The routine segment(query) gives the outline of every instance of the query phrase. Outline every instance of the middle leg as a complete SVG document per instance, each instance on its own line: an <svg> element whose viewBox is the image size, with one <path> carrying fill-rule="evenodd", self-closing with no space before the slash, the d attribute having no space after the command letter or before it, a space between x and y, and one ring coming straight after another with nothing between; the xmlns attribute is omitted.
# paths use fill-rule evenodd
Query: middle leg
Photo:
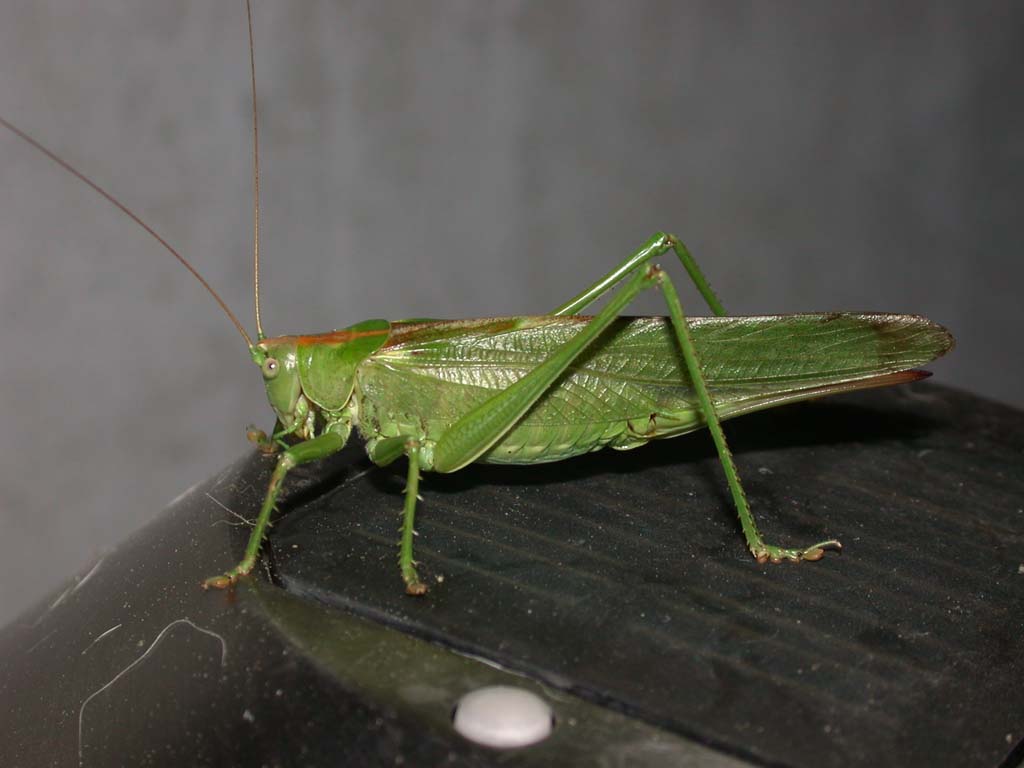
<svg viewBox="0 0 1024 768"><path fill-rule="evenodd" d="M427 586L421 582L415 568L416 562L413 557L413 543L415 535L414 522L420 476L420 446L418 441L410 440L406 442L405 451L409 461L406 487L399 559L399 564L402 577L409 595L418 596L427 593Z"/></svg>

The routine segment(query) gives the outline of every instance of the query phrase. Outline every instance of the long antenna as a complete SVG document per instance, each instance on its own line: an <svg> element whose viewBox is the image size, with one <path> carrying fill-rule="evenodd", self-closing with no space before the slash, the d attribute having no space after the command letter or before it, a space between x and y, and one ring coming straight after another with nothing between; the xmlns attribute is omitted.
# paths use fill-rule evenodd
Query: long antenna
<svg viewBox="0 0 1024 768"><path fill-rule="evenodd" d="M217 302L245 340L248 347L252 350L253 344L251 338L220 296L188 261L153 229L124 204L65 160L0 116L0 126L10 131L97 192L120 210L150 235L178 260L203 286Z"/></svg>
<svg viewBox="0 0 1024 768"><path fill-rule="evenodd" d="M253 241L253 277L255 316L257 335L258 340L262 341L265 337L261 323L260 306L259 275L259 232L260 206L259 183L260 178L259 169L259 138L254 55L253 28L253 17L251 0L246 0L246 5L248 24L250 63L252 111L253 127L254 208Z"/></svg>

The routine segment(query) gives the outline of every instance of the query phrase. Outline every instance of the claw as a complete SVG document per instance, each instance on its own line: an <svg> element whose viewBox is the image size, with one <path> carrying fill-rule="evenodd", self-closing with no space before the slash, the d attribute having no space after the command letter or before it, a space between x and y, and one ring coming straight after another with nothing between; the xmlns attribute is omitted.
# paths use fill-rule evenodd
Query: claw
<svg viewBox="0 0 1024 768"><path fill-rule="evenodd" d="M842 545L840 541L836 540L826 540L813 545L804 550L801 559L811 561L817 561L824 557L826 550L833 550L839 553L842 551Z"/></svg>

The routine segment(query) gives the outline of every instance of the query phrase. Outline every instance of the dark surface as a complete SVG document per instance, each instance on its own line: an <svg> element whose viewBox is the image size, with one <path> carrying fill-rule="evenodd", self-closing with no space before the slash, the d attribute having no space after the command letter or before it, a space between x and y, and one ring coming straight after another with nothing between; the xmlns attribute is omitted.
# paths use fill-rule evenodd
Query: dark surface
<svg viewBox="0 0 1024 768"><path fill-rule="evenodd" d="M296 471L271 539L275 586L263 571L233 593L203 593L197 582L239 555L248 531L217 504L250 516L260 499L272 463L254 454L198 488L50 601L0 633L0 765L75 765L80 748L84 765L553 765L1018 765L1024 753L1024 414L968 395L928 384L840 397L745 417L727 427L751 501L769 541L803 543L835 535L847 549L818 563L758 565L747 555L706 433L622 453L608 452L539 468L473 467L450 477L424 477L417 553L433 589L424 599L404 597L395 565L403 467L372 469L355 446L329 465ZM456 697L483 684L509 680L544 693L560 723L549 742L509 754L475 747L451 732L448 717Z"/></svg>
<svg viewBox="0 0 1024 768"><path fill-rule="evenodd" d="M1021 413L946 389L921 384L773 410L731 422L727 428L753 509L769 542L803 544L834 536L845 543L844 553L816 563L756 565L745 551L710 438L702 433L624 453L607 452L563 463L528 468L476 467L452 476L425 476L417 528L421 574L445 576L423 602L403 597L394 562L403 468L375 471L342 486L283 522L275 536L278 574L288 589L379 618L421 636L483 655L555 685L753 760L797 766L997 764L1022 735L1024 709L1024 423ZM390 492L389 514L377 514L381 492Z"/></svg>
<svg viewBox="0 0 1024 768"><path fill-rule="evenodd" d="M520 766L585 764L594 753L617 763L616 754L650 755L635 765L674 766L692 761L728 768L740 764L645 724L565 695L552 702L564 723L541 747L509 754L478 747L454 734L449 718L458 696L484 685L502 683L542 690L536 684L374 623L289 595L258 574L232 592L203 592L199 579L240 554L246 532L219 524L232 519L217 503L258 507L269 463L253 454L178 500L159 521L136 534L49 600L0 632L0 766L393 766Z"/></svg>

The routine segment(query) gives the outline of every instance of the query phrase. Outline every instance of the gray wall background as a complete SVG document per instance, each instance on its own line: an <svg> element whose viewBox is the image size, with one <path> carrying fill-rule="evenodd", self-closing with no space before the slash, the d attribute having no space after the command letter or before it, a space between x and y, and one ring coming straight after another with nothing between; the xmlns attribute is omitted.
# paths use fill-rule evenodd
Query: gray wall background
<svg viewBox="0 0 1024 768"><path fill-rule="evenodd" d="M369 317L462 316L542 312L561 302L662 227L684 236L732 313L875 309L924 313L952 328L960 343L952 357L935 365L936 380L1022 406L1020 203L1024 185L1024 4L1014 2L764 3L720 2L375 2L257 4L257 74L262 108L265 322L270 333L325 330ZM152 517L174 496L246 451L245 425L271 423L259 380L236 333L194 281L149 238L95 194L9 135L0 135L0 420L0 621L6 621ZM191 258L250 326L250 129L245 18L242 2L32 1L0 7L0 112L106 185ZM641 311L658 312L658 302L645 298Z"/></svg>

